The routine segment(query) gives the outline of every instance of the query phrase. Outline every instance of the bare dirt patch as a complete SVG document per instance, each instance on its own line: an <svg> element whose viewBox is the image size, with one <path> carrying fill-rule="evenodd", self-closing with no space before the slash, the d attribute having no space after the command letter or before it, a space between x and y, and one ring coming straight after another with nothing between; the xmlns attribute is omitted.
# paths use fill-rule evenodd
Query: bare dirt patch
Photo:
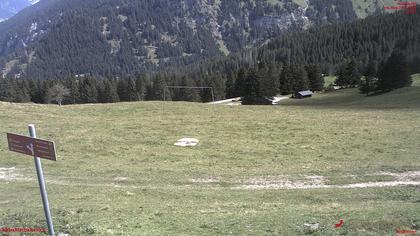
<svg viewBox="0 0 420 236"><path fill-rule="evenodd" d="M5 168L1 168L0 166L0 181L30 181L34 179L30 178L27 178L22 175L23 174L18 173L18 171L15 167Z"/></svg>
<svg viewBox="0 0 420 236"><path fill-rule="evenodd" d="M195 183L218 183L222 180L220 178L214 177L205 177L207 178L202 178L190 179L190 182Z"/></svg>
<svg viewBox="0 0 420 236"><path fill-rule="evenodd" d="M339 188L343 189L348 188L362 188L385 187L408 186L420 186L420 171L410 171L412 172L396 173L382 172L374 175L392 176L396 179L393 181L367 182L349 184L339 185L328 185L325 183L328 177L320 176L305 176L305 178L300 180L291 180L290 178L284 176L277 178L253 178L246 180L239 186L232 187L232 189L248 189L252 190L265 189L330 189Z"/></svg>
<svg viewBox="0 0 420 236"><path fill-rule="evenodd" d="M189 179L191 185L175 186L127 185L121 184L128 181L129 177L116 177L112 179L114 183L107 182L101 183L89 183L85 180L82 182L75 180L76 181L50 180L47 179L46 183L69 186L105 187L122 188L126 188L167 189L173 189L208 188L223 189L223 186L217 186L217 184L231 185L230 189L241 190L254 190L277 189L341 189L395 187L398 186L420 186L420 171L412 171L408 172L398 173L383 172L366 175L367 176L375 175L384 176L392 176L395 180L390 181L364 182L338 185L340 184L331 185L327 184L328 178L327 176L308 175L295 177L283 175L281 176L270 176L256 177L240 180L226 180L220 177L211 176L207 177L195 178ZM25 177L16 167L4 168L0 167L0 181L8 182L15 181L23 182L34 181L36 179Z"/></svg>

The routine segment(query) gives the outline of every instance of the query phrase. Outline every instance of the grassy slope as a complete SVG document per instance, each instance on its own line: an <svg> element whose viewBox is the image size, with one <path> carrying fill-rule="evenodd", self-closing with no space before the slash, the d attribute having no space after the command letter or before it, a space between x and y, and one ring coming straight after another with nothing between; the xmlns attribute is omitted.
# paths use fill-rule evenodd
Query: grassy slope
<svg viewBox="0 0 420 236"><path fill-rule="evenodd" d="M61 107L46 105L0 103L0 133L11 132L26 134L26 123L37 123L39 137L56 140L60 160L56 162L43 161L55 223L59 231L68 231L76 235L91 233L101 235L213 235L217 234L266 235L300 235L305 222L320 222L322 227L317 235L336 235L344 232L353 235L392 235L396 228L410 229L413 223L420 225L420 192L418 187L370 188L364 189L278 190L240 190L231 188L248 179L287 175L298 179L305 175L324 175L335 183L349 182L342 175L357 175L357 181L371 181L369 175L381 171L401 172L420 169L419 154L420 80L418 75L415 86L380 96L365 98L353 90L344 90L301 101L290 101L283 106L269 107L235 107L177 103L168 103L163 114L161 103L151 102L104 105L82 105ZM0 181L0 227L39 227L43 225L42 208L36 181ZM36 178L31 158L8 153L4 137L0 142L0 167L16 167L21 177ZM202 141L196 148L179 148L172 145L175 140L185 136L196 137ZM341 218L346 220L346 226L336 231L333 226ZM217 183L197 183L190 179L219 179ZM115 177L127 177L127 180L116 180ZM111 187L116 183L121 187Z"/></svg>
<svg viewBox="0 0 420 236"><path fill-rule="evenodd" d="M384 95L372 96L366 97L358 93L358 89L346 89L328 93L320 94L311 99L305 100L290 100L283 103L283 105L306 106L332 108L343 108L350 109L348 108L361 109L380 109L382 110L419 108L420 98L420 74L412 75L413 81L413 86L393 91ZM326 86L335 80L335 77L326 77Z"/></svg>

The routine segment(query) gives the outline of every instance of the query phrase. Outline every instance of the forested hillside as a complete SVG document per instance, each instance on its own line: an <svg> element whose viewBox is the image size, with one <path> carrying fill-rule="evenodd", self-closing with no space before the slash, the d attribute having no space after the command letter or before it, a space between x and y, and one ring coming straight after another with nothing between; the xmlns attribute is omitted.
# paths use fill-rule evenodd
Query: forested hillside
<svg viewBox="0 0 420 236"><path fill-rule="evenodd" d="M134 76L109 76L105 79L92 75L68 76L60 80L47 78L40 80L27 78L13 79L0 79L0 100L6 101L25 102L31 101L41 103L45 102L84 103L153 100L162 100L165 87L169 85L192 86L208 86L213 87L216 99L228 98L238 96L247 97L250 93L261 98L272 96L279 93L288 94L305 89L310 89L315 91L324 89L322 73L334 74L338 76L336 83L344 87L354 87L361 86L363 93L384 92L411 85L410 74L420 73L420 10L414 16L400 13L379 15L350 23L342 23L305 30L290 32L259 48L255 48L216 59L206 60L184 67L173 67L153 75L141 74ZM211 101L209 91L187 90L167 90L167 99L193 101ZM364 82L360 79L363 74L370 80Z"/></svg>
<svg viewBox="0 0 420 236"><path fill-rule="evenodd" d="M65 78L71 75L87 74L97 77L138 75L145 72L155 72L170 67L183 67L205 59L221 57L263 44L287 31L305 29L315 25L321 25L353 20L382 10L383 3L374 2L362 4L357 0L312 0L308 1L286 0L185 0L181 1L159 0L71 0L42 0L37 4L23 11L11 19L0 24L0 66L3 77L18 77L36 79L48 79Z"/></svg>

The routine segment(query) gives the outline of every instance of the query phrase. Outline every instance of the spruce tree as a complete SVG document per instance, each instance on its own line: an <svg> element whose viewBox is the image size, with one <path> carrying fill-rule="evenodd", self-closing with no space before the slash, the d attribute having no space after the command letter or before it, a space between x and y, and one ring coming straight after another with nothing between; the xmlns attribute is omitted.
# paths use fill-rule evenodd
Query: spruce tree
<svg viewBox="0 0 420 236"><path fill-rule="evenodd" d="M281 74L280 79L280 90L283 95L294 93L300 91L309 89L309 82L306 71L305 70L303 66L297 65L285 65Z"/></svg>
<svg viewBox="0 0 420 236"><path fill-rule="evenodd" d="M168 91L167 90L165 94L164 91L166 84L165 80L162 75L158 74L154 79L153 81L152 92L152 99L155 100L164 100L164 94L165 96L165 100L170 100L170 95Z"/></svg>
<svg viewBox="0 0 420 236"><path fill-rule="evenodd" d="M231 72L230 71L227 75L227 77L225 87L225 98L231 98L235 97L235 78L233 73Z"/></svg>
<svg viewBox="0 0 420 236"><path fill-rule="evenodd" d="M339 70L337 74L337 78L335 82L338 86L349 87L355 87L360 84L361 76L356 61L353 59L346 63L341 66L340 66Z"/></svg>
<svg viewBox="0 0 420 236"><path fill-rule="evenodd" d="M97 103L98 101L98 93L96 85L96 81L94 78L88 77L89 78L84 78L81 83L80 90L80 95L82 103Z"/></svg>
<svg viewBox="0 0 420 236"><path fill-rule="evenodd" d="M238 72L237 77L235 81L235 93L234 97L242 97L246 94L245 90L247 77L247 72L245 68L240 68L240 70Z"/></svg>
<svg viewBox="0 0 420 236"><path fill-rule="evenodd" d="M111 79L105 79L104 82L102 96L102 102L107 103L113 103L118 102L120 101L117 89L117 86L115 81Z"/></svg>
<svg viewBox="0 0 420 236"><path fill-rule="evenodd" d="M260 74L261 78L261 86L260 90L261 94L265 97L272 97L278 94L279 92L279 79L278 81L279 73L275 64L269 64L268 66L260 64L258 73Z"/></svg>
<svg viewBox="0 0 420 236"><path fill-rule="evenodd" d="M11 81L11 79L0 79L0 101L13 102L17 92Z"/></svg>
<svg viewBox="0 0 420 236"><path fill-rule="evenodd" d="M360 91L368 96L368 94L377 90L378 83L377 76L377 65L376 61L370 61L364 74L364 79L365 80L361 81Z"/></svg>
<svg viewBox="0 0 420 236"><path fill-rule="evenodd" d="M132 78L130 76L127 80L126 85L128 86L126 87L127 97L128 101L139 101L139 95L137 91L136 81Z"/></svg>
<svg viewBox="0 0 420 236"><path fill-rule="evenodd" d="M390 57L387 61L382 67L379 73L379 80L378 84L379 90L383 91L387 91L412 85L412 80L409 71L409 67L406 59L404 55L398 52L393 52Z"/></svg>
<svg viewBox="0 0 420 236"><path fill-rule="evenodd" d="M269 104L268 100L264 98L261 94L260 89L261 78L256 69L250 69L248 72L244 89L245 94L242 99L242 104L245 105L258 105Z"/></svg>
<svg viewBox="0 0 420 236"><path fill-rule="evenodd" d="M199 90L191 88L184 88L179 90L179 99L182 101L191 101L191 102L200 100ZM187 76L183 76L181 79L181 86L190 87L196 87L196 85L193 80L189 77Z"/></svg>
<svg viewBox="0 0 420 236"><path fill-rule="evenodd" d="M136 83L136 87L138 95L140 100L145 100L147 96L147 87L150 83L150 82L149 78L145 75L137 78Z"/></svg>
<svg viewBox="0 0 420 236"><path fill-rule="evenodd" d="M306 70L309 82L309 89L313 91L320 91L324 89L324 79L323 77L320 69L319 66L315 65L308 65L305 67L305 71Z"/></svg>
<svg viewBox="0 0 420 236"><path fill-rule="evenodd" d="M64 85L66 87L69 89L70 93L68 100L69 100L69 103L74 104L80 102L80 96L79 79L75 78L74 76L70 76L65 80Z"/></svg>

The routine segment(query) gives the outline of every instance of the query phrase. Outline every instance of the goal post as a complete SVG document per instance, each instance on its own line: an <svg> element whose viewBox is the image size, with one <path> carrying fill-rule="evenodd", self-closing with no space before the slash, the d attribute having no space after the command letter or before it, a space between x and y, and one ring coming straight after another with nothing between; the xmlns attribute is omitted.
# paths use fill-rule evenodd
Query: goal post
<svg viewBox="0 0 420 236"><path fill-rule="evenodd" d="M169 90L172 89L195 89L201 91L207 89L205 90L210 90L211 94L211 100L210 104L214 105L215 103L215 99L213 87L201 86L165 86L163 90L163 107L162 109L164 114L165 110L165 104L167 101L168 95L167 97L167 92L171 91Z"/></svg>
<svg viewBox="0 0 420 236"><path fill-rule="evenodd" d="M196 90L210 89L211 93L211 98L213 103L215 102L214 91L213 92L213 87L204 87L186 86L165 86L164 90L163 95L164 102L166 102L166 92L170 90L168 89L198 89Z"/></svg>

